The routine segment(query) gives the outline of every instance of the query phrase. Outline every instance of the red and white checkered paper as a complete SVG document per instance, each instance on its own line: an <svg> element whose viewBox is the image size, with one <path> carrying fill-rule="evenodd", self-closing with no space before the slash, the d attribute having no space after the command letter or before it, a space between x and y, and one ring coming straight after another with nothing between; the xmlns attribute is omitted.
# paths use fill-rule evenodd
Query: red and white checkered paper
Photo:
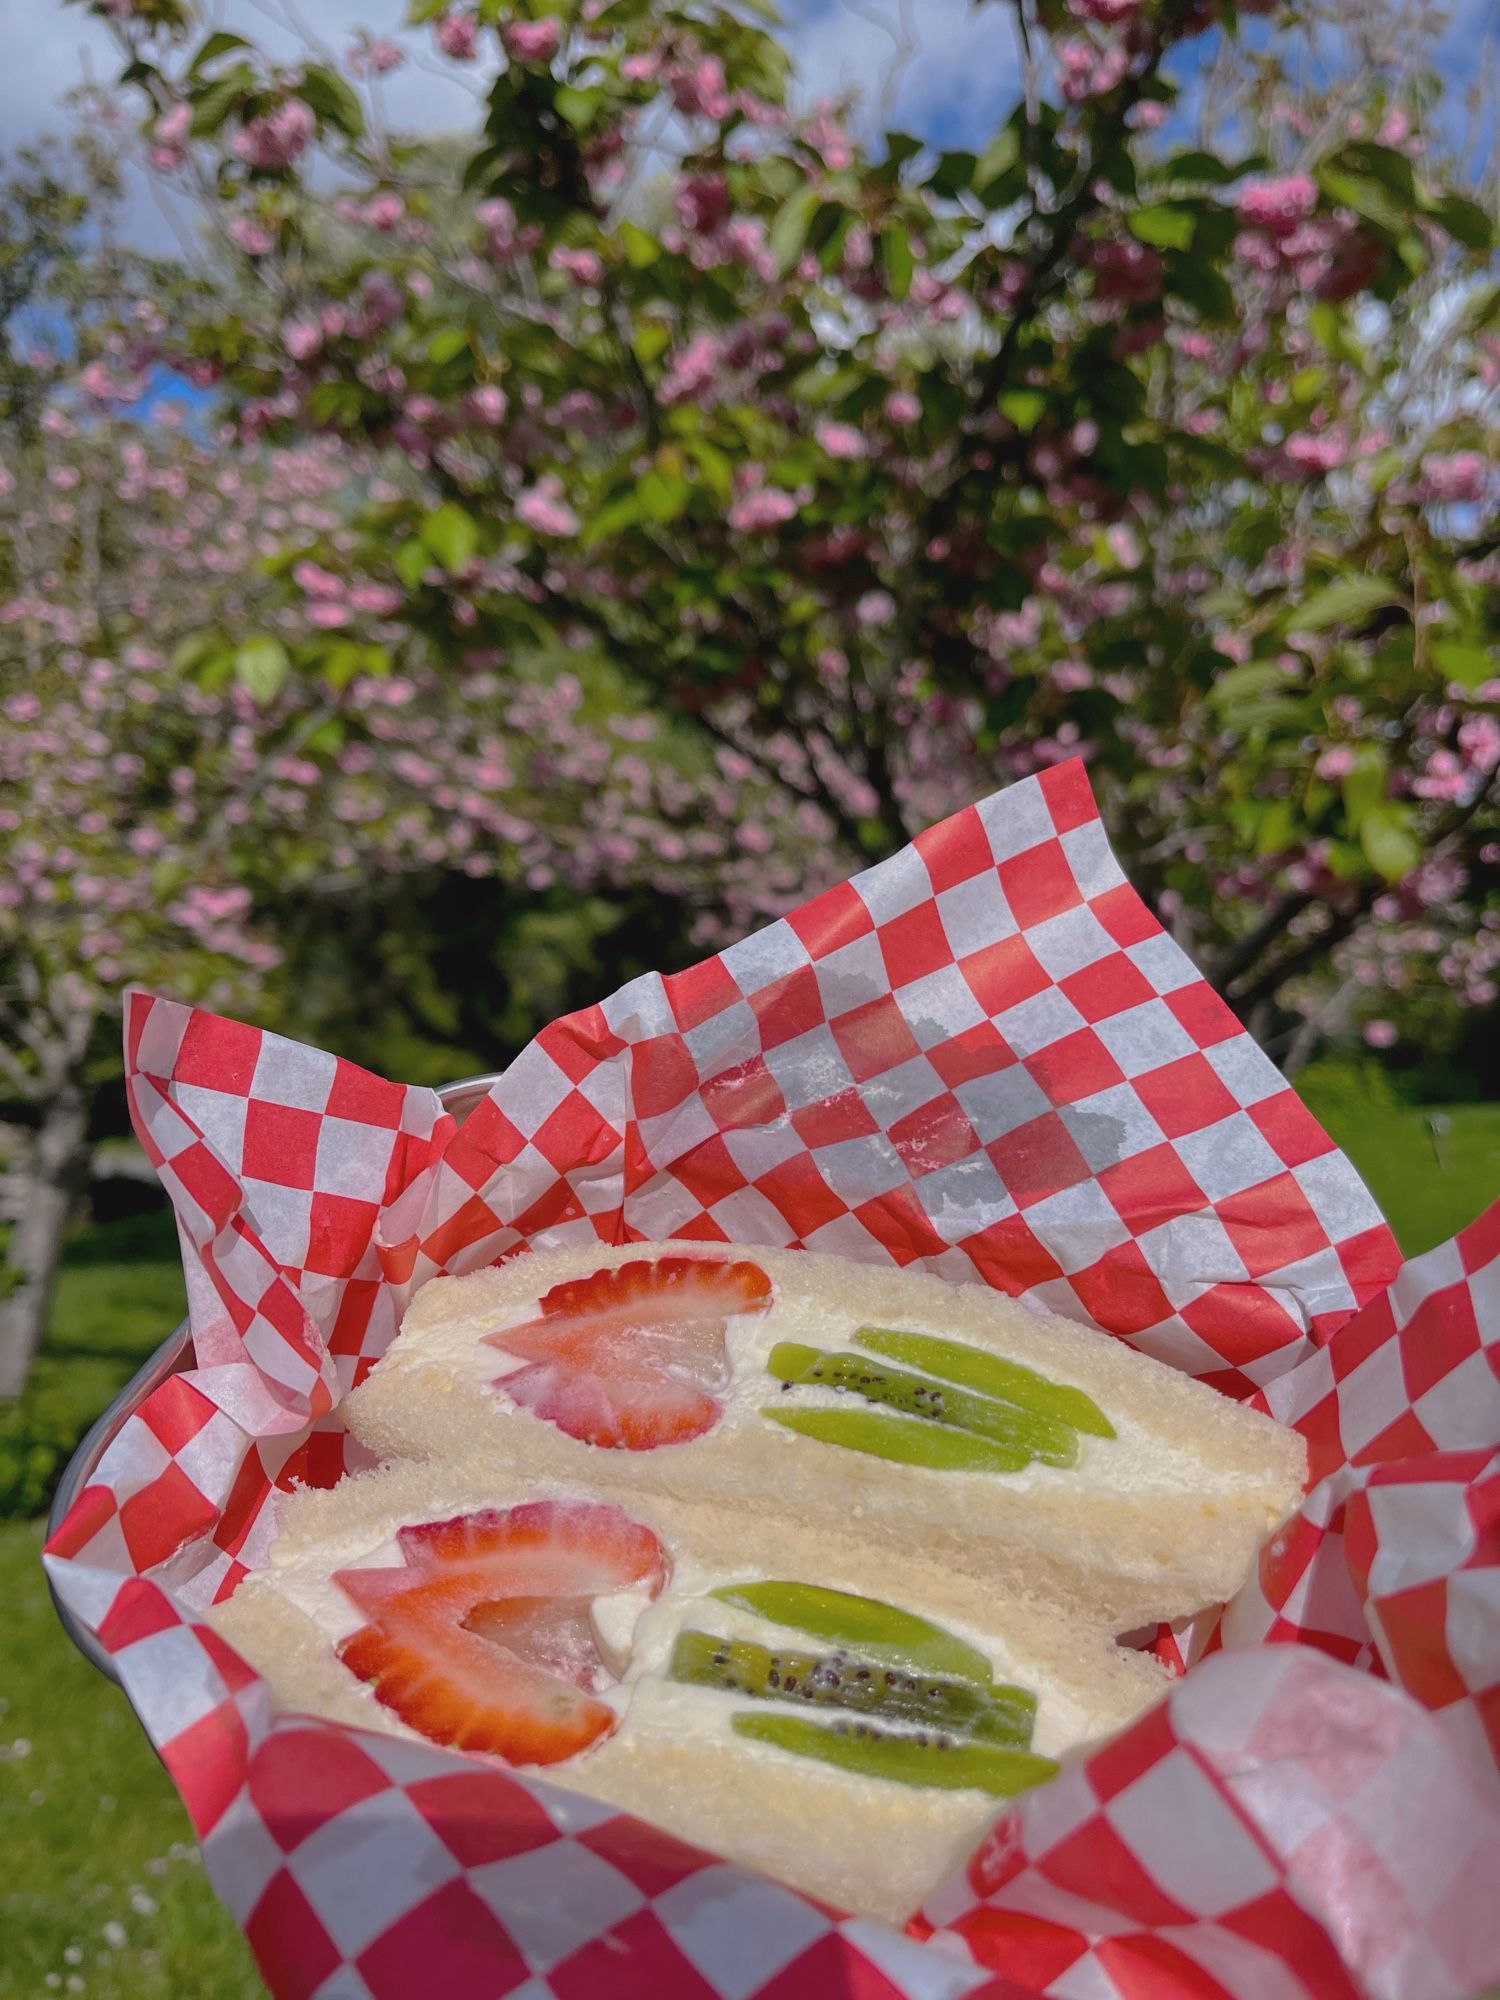
<svg viewBox="0 0 1500 2000"><path fill-rule="evenodd" d="M518 2000L936 2000L1043 1993L1102 2000L1356 1996L1440 2000L1500 1977L1500 1499L1500 1210L1408 1268L1352 1168L1129 888L1109 849L1079 763L1028 780L932 829L895 857L687 973L649 977L543 1031L458 1127L437 1098L246 1026L136 994L126 1020L132 1112L179 1215L197 1360L126 1424L48 1549L56 1587L109 1650L204 1839L206 1863L280 2000L516 1995ZM535 1246L673 1236L816 1249L987 1284L1095 1324L1304 1430L1316 1483L1224 1620L1179 1636L1193 1669L1157 1709L1013 1810L902 1934L831 1911L567 1793L439 1750L271 1711L264 1683L195 1615L265 1560L274 1488L331 1482L356 1460L334 1406L388 1345L415 1284Z"/></svg>

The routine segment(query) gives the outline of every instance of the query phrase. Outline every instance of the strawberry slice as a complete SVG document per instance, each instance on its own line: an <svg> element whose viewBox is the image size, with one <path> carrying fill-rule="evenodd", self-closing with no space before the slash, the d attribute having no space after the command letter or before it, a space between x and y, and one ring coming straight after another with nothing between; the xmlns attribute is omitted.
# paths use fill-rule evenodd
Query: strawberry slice
<svg viewBox="0 0 1500 2000"><path fill-rule="evenodd" d="M553 1763L572 1757L614 1728L617 1717L595 1694L608 1680L589 1621L590 1603L600 1595L644 1585L655 1595L666 1580L666 1558L657 1537L614 1506L588 1501L541 1501L403 1528L397 1536L405 1565L340 1571L333 1579L370 1621L338 1645L338 1657L407 1725L434 1742L498 1756L511 1763Z"/></svg>
<svg viewBox="0 0 1500 2000"><path fill-rule="evenodd" d="M482 1603L463 1620L464 1628L492 1644L496 1644L586 1690L596 1691L607 1682L590 1618L591 1599L520 1597Z"/></svg>
<svg viewBox="0 0 1500 2000"><path fill-rule="evenodd" d="M579 1440L606 1448L645 1450L689 1440L710 1431L722 1412L716 1394L727 1385L726 1327L729 1317L760 1315L768 1308L773 1290L766 1274L751 1262L668 1256L635 1261L555 1285L540 1299L540 1317L486 1336L485 1341L529 1364L497 1380L512 1400Z"/></svg>

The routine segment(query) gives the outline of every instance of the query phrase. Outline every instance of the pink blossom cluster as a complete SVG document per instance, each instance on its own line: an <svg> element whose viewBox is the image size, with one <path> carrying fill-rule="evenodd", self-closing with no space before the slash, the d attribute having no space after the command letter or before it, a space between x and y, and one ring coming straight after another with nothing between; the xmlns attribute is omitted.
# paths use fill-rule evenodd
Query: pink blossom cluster
<svg viewBox="0 0 1500 2000"><path fill-rule="evenodd" d="M315 135L316 121L313 111L300 97L289 96L272 110L243 124L230 141L232 150L246 165L259 172L276 173L285 170L304 153Z"/></svg>
<svg viewBox="0 0 1500 2000"><path fill-rule="evenodd" d="M465 10L456 12L446 12L438 16L434 25L434 37L439 51L451 60L467 63L474 60L477 54L480 21L477 13Z"/></svg>
<svg viewBox="0 0 1500 2000"><path fill-rule="evenodd" d="M1124 41L1111 39L1101 42L1081 36L1063 38L1054 48L1059 89L1067 102L1077 104L1112 92L1124 79L1130 69L1131 55Z"/></svg>
<svg viewBox="0 0 1500 2000"><path fill-rule="evenodd" d="M1235 211L1243 227L1235 242L1235 254L1245 268L1261 277L1278 311L1299 294L1336 303L1367 287L1379 273L1385 257L1380 242L1347 211L1318 213L1318 188L1310 176L1301 173L1248 182L1239 195Z"/></svg>
<svg viewBox="0 0 1500 2000"><path fill-rule="evenodd" d="M0 940L46 935L67 967L107 1005L126 979L156 980L219 1005L246 1007L281 955L261 913L264 892L317 876L322 894L359 891L396 871L451 870L589 890L645 880L680 896L707 870L722 871L733 922L761 921L802 886L759 770L691 778L640 753L657 731L649 714L617 714L602 733L580 722L581 685L566 673L539 687L504 683L481 661L456 678L432 667L353 677L333 702L342 746L312 753L295 685L272 697L173 668L163 606L190 631L219 618L238 628L269 623L285 643L395 610L400 593L385 579L351 577L309 555L292 569L301 604L281 609L246 601L259 573L250 556L296 532L338 542L348 461L329 448L228 460L155 426L79 430L53 427L118 516L112 556L128 621L101 651L95 603L56 590L57 558L81 529L79 485L44 479L42 491L64 492L67 506L44 523L29 473L0 493L0 529L14 524L43 567L0 607L0 630L36 632L35 613L45 609L49 672L16 685L20 658L1 636ZM576 527L555 479L542 478L518 500L517 514L553 534ZM797 836L827 845L827 822L804 811Z"/></svg>
<svg viewBox="0 0 1500 2000"><path fill-rule="evenodd" d="M563 35L562 25L555 17L545 16L534 20L516 19L506 24L501 33L502 44L507 54L515 63L549 64L562 47Z"/></svg>
<svg viewBox="0 0 1500 2000"><path fill-rule="evenodd" d="M374 37L363 32L346 53L345 63L351 75L359 79L366 79L390 73L402 65L406 59L405 53L399 44L387 37Z"/></svg>

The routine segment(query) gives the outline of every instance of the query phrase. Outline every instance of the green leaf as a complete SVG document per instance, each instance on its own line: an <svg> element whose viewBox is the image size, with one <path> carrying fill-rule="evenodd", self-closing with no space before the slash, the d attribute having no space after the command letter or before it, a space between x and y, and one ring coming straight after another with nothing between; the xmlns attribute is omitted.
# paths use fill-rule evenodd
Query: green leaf
<svg viewBox="0 0 1500 2000"><path fill-rule="evenodd" d="M1175 152L1163 162L1161 170L1163 177L1171 181L1190 181L1219 186L1225 185L1239 178L1258 163L1253 155L1237 163L1227 162L1208 152L1193 147Z"/></svg>
<svg viewBox="0 0 1500 2000"><path fill-rule="evenodd" d="M1366 741L1355 746L1353 763L1339 783L1345 812L1351 827L1357 830L1368 815L1385 808L1388 777L1388 758L1385 749L1378 742Z"/></svg>
<svg viewBox="0 0 1500 2000"><path fill-rule="evenodd" d="M977 160L973 178L976 185L981 186L1003 174L1020 159L1020 134L1014 126L1008 123L1002 126Z"/></svg>
<svg viewBox="0 0 1500 2000"><path fill-rule="evenodd" d="M935 194L942 198L951 199L973 186L978 160L974 153L961 149L943 151L928 179L928 185Z"/></svg>
<svg viewBox="0 0 1500 2000"><path fill-rule="evenodd" d="M559 114L576 132L586 132L594 123L604 94L598 89L585 89L564 85L557 90L554 101Z"/></svg>
<svg viewBox="0 0 1500 2000"><path fill-rule="evenodd" d="M1239 310L1232 289L1219 271L1191 256L1173 256L1169 261L1165 281L1168 290L1194 310L1200 320L1212 324L1225 324L1237 318Z"/></svg>
<svg viewBox="0 0 1500 2000"><path fill-rule="evenodd" d="M645 519L663 522L676 518L682 511L689 497L690 487L680 475L664 473L656 468L643 475L638 483L639 505Z"/></svg>
<svg viewBox="0 0 1500 2000"><path fill-rule="evenodd" d="M621 225L620 238L629 265L634 269L644 269L658 260L661 254L661 245L656 239L633 223L627 221Z"/></svg>
<svg viewBox="0 0 1500 2000"><path fill-rule="evenodd" d="M416 590L421 584L424 576L431 563L431 557L427 548L420 539L413 537L403 542L396 550L392 558L392 564L400 581L410 590Z"/></svg>
<svg viewBox="0 0 1500 2000"><path fill-rule="evenodd" d="M768 236L768 248L776 263L778 272L784 275L795 265L805 245L813 217L821 203L822 197L818 187L806 185L797 190L784 204L771 224Z"/></svg>
<svg viewBox="0 0 1500 2000"><path fill-rule="evenodd" d="M1192 210L1175 206L1157 205L1135 211L1126 217L1126 227L1139 241L1153 247L1185 251L1191 243L1196 225L1196 217Z"/></svg>
<svg viewBox="0 0 1500 2000"><path fill-rule="evenodd" d="M1479 205L1457 194L1449 194L1428 205L1427 213L1451 238L1465 247L1479 251L1489 251L1493 245L1494 233L1490 217Z"/></svg>
<svg viewBox="0 0 1500 2000"><path fill-rule="evenodd" d="M1480 645L1452 639L1437 639L1429 648L1432 660L1446 679L1472 689L1493 678L1500 678L1500 654Z"/></svg>
<svg viewBox="0 0 1500 2000"><path fill-rule="evenodd" d="M998 410L1024 435L1030 434L1047 411L1049 399L1043 391L1032 388L1020 388L1003 392L998 399Z"/></svg>
<svg viewBox="0 0 1500 2000"><path fill-rule="evenodd" d="M345 688L363 669L363 648L348 640L338 640L329 647L319 662L319 673L325 684L337 692Z"/></svg>
<svg viewBox="0 0 1500 2000"><path fill-rule="evenodd" d="M366 393L356 381L346 379L321 382L315 385L308 397L308 410L315 423L321 426L331 425L350 426L357 422L365 406Z"/></svg>
<svg viewBox="0 0 1500 2000"><path fill-rule="evenodd" d="M460 572L474 556L478 543L478 530L473 518L455 502L447 502L426 516L419 529L420 541L450 575Z"/></svg>
<svg viewBox="0 0 1500 2000"><path fill-rule="evenodd" d="M732 494L733 480L733 463L727 455L706 441L697 440L687 448L698 465L704 482L722 503L727 504Z"/></svg>
<svg viewBox="0 0 1500 2000"><path fill-rule="evenodd" d="M191 104L190 133L193 138L211 137L219 130L234 108L254 85L254 75L243 65L237 65L233 72L192 93L189 100Z"/></svg>
<svg viewBox="0 0 1500 2000"><path fill-rule="evenodd" d="M1281 853L1295 844L1296 816L1292 802L1284 798L1267 802L1260 816L1254 841L1256 855L1263 857Z"/></svg>
<svg viewBox="0 0 1500 2000"><path fill-rule="evenodd" d="M1422 846L1408 826L1404 809L1395 805L1388 805L1363 817L1359 830L1360 844L1370 865L1388 883L1397 883L1421 862Z"/></svg>
<svg viewBox="0 0 1500 2000"><path fill-rule="evenodd" d="M892 297L900 302L908 296L915 267L915 262L907 230L900 222L892 222L881 234L878 241L880 259Z"/></svg>
<svg viewBox="0 0 1500 2000"><path fill-rule="evenodd" d="M190 635L179 642L170 655L169 664L173 672L179 674L192 674L217 650L220 642L215 634L207 632L199 632Z"/></svg>
<svg viewBox="0 0 1500 2000"><path fill-rule="evenodd" d="M825 359L816 362L796 376L790 386L791 392L796 400L815 405L823 405L842 399L858 387L860 380L858 372L852 369L838 367Z"/></svg>
<svg viewBox="0 0 1500 2000"><path fill-rule="evenodd" d="M442 367L470 348L470 336L468 330L461 327L443 327L433 334L428 344L428 357L436 365Z"/></svg>
<svg viewBox="0 0 1500 2000"><path fill-rule="evenodd" d="M302 748L306 754L316 757L336 755L344 746L347 739L347 728L342 718L333 715L322 723L303 741Z"/></svg>
<svg viewBox="0 0 1500 2000"><path fill-rule="evenodd" d="M653 318L638 321L631 336L631 345L636 357L644 366L648 366L661 356L670 343L671 333L669 326L663 321Z"/></svg>
<svg viewBox="0 0 1500 2000"><path fill-rule="evenodd" d="M1365 872L1365 863L1362 851L1359 847L1347 841L1333 840L1325 843L1323 851L1325 862L1331 874L1340 881L1358 881Z"/></svg>
<svg viewBox="0 0 1500 2000"><path fill-rule="evenodd" d="M1419 276L1426 270L1428 262L1427 246L1422 237L1415 229L1406 229L1399 236L1396 247L1401 261L1413 277Z"/></svg>
<svg viewBox="0 0 1500 2000"><path fill-rule="evenodd" d="M1025 174L1021 156L1019 131L1009 122L995 136L977 162L973 176L974 191L984 206L991 209L1006 205L1024 191Z"/></svg>
<svg viewBox="0 0 1500 2000"><path fill-rule="evenodd" d="M910 134L893 130L885 136L886 153L882 165L888 168L898 168L924 149L924 141Z"/></svg>
<svg viewBox="0 0 1500 2000"><path fill-rule="evenodd" d="M1366 359L1363 349L1340 307L1327 301L1317 301L1308 309L1308 329L1329 354L1347 360L1363 370Z"/></svg>
<svg viewBox="0 0 1500 2000"><path fill-rule="evenodd" d="M1360 624L1378 609L1404 605L1402 595L1385 580L1366 576L1348 576L1330 583L1290 614L1289 623L1293 630L1317 632L1338 624Z"/></svg>
<svg viewBox="0 0 1500 2000"><path fill-rule="evenodd" d="M1222 712L1243 708L1250 719L1259 719L1268 698L1288 685L1278 663L1253 660L1230 666L1215 674L1210 698L1214 707Z"/></svg>
<svg viewBox="0 0 1500 2000"><path fill-rule="evenodd" d="M363 111L358 97L346 81L335 72L322 66L312 66L304 70L296 92L322 122L333 125L352 139L358 139L364 131Z"/></svg>
<svg viewBox="0 0 1500 2000"><path fill-rule="evenodd" d="M265 705L274 699L286 682L290 669L290 660L284 645L271 635L256 635L244 641L236 651L234 658L235 677L259 704Z"/></svg>
<svg viewBox="0 0 1500 2000"><path fill-rule="evenodd" d="M1397 149L1371 141L1357 141L1342 147L1331 164L1349 170L1362 177L1381 182L1406 203L1413 203L1417 197L1413 167L1408 156Z"/></svg>
<svg viewBox="0 0 1500 2000"><path fill-rule="evenodd" d="M208 64L233 48L247 48L251 46L245 38L236 34L221 30L210 34L193 57L188 70L189 76L194 76Z"/></svg>
<svg viewBox="0 0 1500 2000"><path fill-rule="evenodd" d="M582 528L579 538L582 547L588 548L628 527L634 526L640 520L642 511L641 500L635 488L630 487L605 504Z"/></svg>
<svg viewBox="0 0 1500 2000"><path fill-rule="evenodd" d="M1372 492L1383 493L1406 464L1406 453L1400 447L1390 446L1377 452L1365 462L1365 476Z"/></svg>
<svg viewBox="0 0 1500 2000"><path fill-rule="evenodd" d="M1407 228L1410 210L1383 181L1329 167L1319 169L1317 177L1323 192L1332 200L1344 206L1393 235L1399 235Z"/></svg>

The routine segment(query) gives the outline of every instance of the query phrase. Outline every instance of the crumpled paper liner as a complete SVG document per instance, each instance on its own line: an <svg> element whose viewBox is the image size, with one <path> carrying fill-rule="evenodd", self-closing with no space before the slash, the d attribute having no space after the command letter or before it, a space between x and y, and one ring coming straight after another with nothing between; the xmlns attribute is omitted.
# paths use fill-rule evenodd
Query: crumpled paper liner
<svg viewBox="0 0 1500 2000"><path fill-rule="evenodd" d="M459 1126L432 1092L388 1083L324 1053L140 993L127 1009L132 1114L179 1216L197 1361L129 1419L48 1549L56 1587L107 1648L193 1815L210 1873L278 1996L516 1995L594 2000L653 1994L765 2000L1025 1994L1245 2000L1305 1994L1439 2000L1499 1975L1500 1803L1500 1385L1500 1209L1407 1268L1354 1170L1123 880L1078 762L1021 783L924 833L900 854L687 973L646 977L542 1032ZM264 1685L195 1614L266 1559L275 1488L333 1482L357 1457L332 1411L390 1342L414 1285L529 1246L674 1235L816 1249L986 1283L1095 1325L1297 1425L1313 1448L1312 1491L1227 1614L1162 1643L1198 1665L1157 1709L1011 1811L903 1935L837 1914L573 1795L421 1745L271 1712Z"/></svg>

